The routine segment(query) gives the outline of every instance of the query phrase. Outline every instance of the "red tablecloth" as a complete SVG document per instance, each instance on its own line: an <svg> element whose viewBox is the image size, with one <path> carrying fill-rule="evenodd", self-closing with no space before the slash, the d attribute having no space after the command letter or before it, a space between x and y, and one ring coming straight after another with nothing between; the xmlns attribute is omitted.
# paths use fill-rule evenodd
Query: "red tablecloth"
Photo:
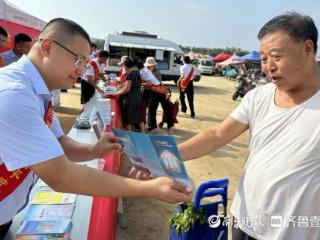
<svg viewBox="0 0 320 240"><path fill-rule="evenodd" d="M116 226L117 218L118 198L107 198L95 197L93 200L90 220L88 234L88 240L112 240L116 239ZM100 169L109 172L120 175L122 166L123 156L119 151L110 154L101 159ZM115 113L115 114L111 121L111 126L107 127L106 131L110 132L112 127L122 128L121 113L120 108L117 99L111 99L111 111Z"/></svg>

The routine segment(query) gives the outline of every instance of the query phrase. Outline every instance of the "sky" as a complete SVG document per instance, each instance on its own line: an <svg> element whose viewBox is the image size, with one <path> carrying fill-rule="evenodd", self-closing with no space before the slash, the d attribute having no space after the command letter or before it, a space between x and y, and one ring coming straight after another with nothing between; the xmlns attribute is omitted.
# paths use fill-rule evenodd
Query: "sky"
<svg viewBox="0 0 320 240"><path fill-rule="evenodd" d="M320 32L320 1L316 0L270 0L266 1L248 0L160 0L156 1L146 0L6 0L19 8L45 21L58 17L68 18L81 24L91 37L104 39L107 35L116 31L146 31L165 39L173 41L180 45L187 46L214 48L236 47L245 50L259 50L259 42L256 36L260 28L273 17L287 11L295 11L312 16Z"/></svg>

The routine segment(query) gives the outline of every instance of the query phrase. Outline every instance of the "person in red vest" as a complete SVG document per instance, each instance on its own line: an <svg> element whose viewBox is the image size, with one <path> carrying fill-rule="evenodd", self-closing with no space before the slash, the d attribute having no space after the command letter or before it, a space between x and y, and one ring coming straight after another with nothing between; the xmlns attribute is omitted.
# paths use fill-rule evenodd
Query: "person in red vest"
<svg viewBox="0 0 320 240"><path fill-rule="evenodd" d="M74 81L85 72L89 58L91 41L86 31L79 25L73 21L61 18L57 18L50 21L44 28L28 54L21 57L18 61L0 69L0 220L0 240L5 236L16 214L26 206L31 189L39 177L53 189L58 192L66 192L98 197L149 197L173 203L191 201L190 190L178 183L167 177L161 177L147 181L127 178L74 163L100 158L115 150L121 150L121 147L114 135L106 133L100 138L96 144L85 144L77 142L64 134L59 123L52 110L52 96L51 91L55 89L66 89L71 88Z"/></svg>
<svg viewBox="0 0 320 240"><path fill-rule="evenodd" d="M187 109L187 107L185 101L185 94L187 94L187 97L192 118L195 118L194 103L194 93L193 80L195 76L195 72L193 67L189 56L184 56L183 60L184 64L180 69L180 73L181 75L178 81L177 80L177 85L179 88L180 93L181 111L185 113L186 113Z"/></svg>
<svg viewBox="0 0 320 240"><path fill-rule="evenodd" d="M154 57L147 57L144 66L152 73L154 77L158 80L159 84L149 84L150 97L149 112L149 119L150 125L149 132L154 132L157 128L157 121L156 119L157 111L159 103L161 104L163 111L166 115L167 119L168 134L172 135L174 130L174 123L172 113L169 108L169 103L167 97L167 88L162 85L162 76L160 71L157 67L157 63Z"/></svg>
<svg viewBox="0 0 320 240"><path fill-rule="evenodd" d="M4 28L0 26L0 50L3 47L8 37L8 33L7 32ZM3 67L4 67L5 63L4 65L4 60L2 56L0 54L0 68Z"/></svg>
<svg viewBox="0 0 320 240"><path fill-rule="evenodd" d="M89 61L87 70L86 71L82 78L81 83L81 104L86 104L94 94L96 89L99 93L103 94L104 93L102 89L100 89L97 85L98 80L108 81L104 75L105 73L105 66L106 62L109 57L109 52L104 50L100 50L102 51L99 51L97 57Z"/></svg>
<svg viewBox="0 0 320 240"><path fill-rule="evenodd" d="M120 66L121 66L119 73L119 78L121 83L125 83L126 82L126 78L127 74L125 68L123 64L128 57L129 56L122 56L119 63L117 64Z"/></svg>

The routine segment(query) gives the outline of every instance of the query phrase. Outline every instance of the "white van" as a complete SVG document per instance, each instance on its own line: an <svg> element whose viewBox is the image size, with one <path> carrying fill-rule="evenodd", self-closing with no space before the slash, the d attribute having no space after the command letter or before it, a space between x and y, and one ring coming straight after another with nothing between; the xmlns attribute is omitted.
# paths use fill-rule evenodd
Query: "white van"
<svg viewBox="0 0 320 240"><path fill-rule="evenodd" d="M162 74L162 80L172 80L176 82L180 76L180 67L182 63L183 52L177 44L171 41L160 38L156 35L153 35L146 32L136 31L138 32L121 32L113 34L109 34L106 38L104 49L110 52L110 56L106 68L108 73L114 73L118 74L120 68L119 64L121 56L125 56L125 55L137 58L144 62L148 56L154 56L158 64L157 66ZM200 71L195 67L196 73L195 81L199 81L201 77Z"/></svg>
<svg viewBox="0 0 320 240"><path fill-rule="evenodd" d="M213 64L212 60L208 59L199 59L198 62L197 66L199 69L202 75L212 75L213 71Z"/></svg>

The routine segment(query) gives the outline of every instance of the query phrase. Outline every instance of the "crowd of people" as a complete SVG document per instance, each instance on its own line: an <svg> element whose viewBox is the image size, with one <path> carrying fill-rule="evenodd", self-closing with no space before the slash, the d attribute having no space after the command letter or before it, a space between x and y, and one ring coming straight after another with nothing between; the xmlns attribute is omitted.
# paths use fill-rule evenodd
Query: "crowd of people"
<svg viewBox="0 0 320 240"><path fill-rule="evenodd" d="M151 56L147 57L144 63L137 59L127 56L122 56L119 63L121 67L119 74L119 79L121 87L115 93L105 93L97 86L97 82L101 80L108 84L105 74L105 64L109 56L108 51L102 50L97 53L97 57L89 61L89 67L83 75L81 82L81 103L85 105L93 95L96 89L104 97L108 97L117 98L121 107L123 125L128 130L132 130L151 133L157 133L158 126L163 127L163 120L159 126L157 123L157 111L160 103L161 104L167 125L168 134L173 134L175 128L174 123L177 122L176 117L177 111L172 107L171 98L171 90L163 85L161 73L157 67L157 63L155 58ZM180 90L181 111L186 113L187 109L185 101L185 94L187 94L192 119L195 116L193 100L194 96L193 85L193 79L195 75L189 56L184 57L185 64L181 67L181 76L177 84ZM184 83L185 87L181 88L181 83Z"/></svg>
<svg viewBox="0 0 320 240"><path fill-rule="evenodd" d="M320 71L315 62L315 56L317 49L318 31L311 17L294 12L290 12L274 17L259 30L259 34L262 70L273 83L256 88L245 95L238 107L220 124L197 135L179 145L179 149L183 160L195 159L214 151L228 143L246 131L250 131L249 151L231 210L237 224L232 226L233 240L252 239L320 239L320 210L317 205L320 198L319 172L320 164L319 148L320 144L320 129L319 125L320 113ZM30 190L39 176L56 191L103 197L151 197L173 203L191 200L191 190L167 177L154 178L133 168L130 173L135 179L126 178L73 163L101 157L113 150L122 150L113 134L105 133L95 145L77 143L64 134L57 119L50 108L51 91L55 89L71 88L75 79L88 75L87 81L95 90L100 91L92 83L98 79L103 79L99 65L106 61L106 54L100 51L94 60L89 59L91 42L88 34L79 24L66 19L58 18L50 21L45 27L26 55L20 56L19 60L0 69L0 176L2 184L0 194L0 239L4 237L10 226L14 217L26 204ZM163 102L161 79L155 67L156 60L148 57L143 65L130 57L122 57L124 86L111 96L119 96L123 109L123 119L127 130L137 127L144 132L144 117L142 85L148 84L145 89L150 91L146 99L151 98L149 108ZM192 68L187 57L178 82L181 102L187 94L191 116L195 116L193 102ZM19 53L29 48L16 45L11 52L19 58ZM283 222L275 227L271 226L274 215ZM8 36L0 27L0 44ZM303 220L304 226L297 226L297 219ZM182 112L188 111L186 105L182 103ZM18 174L19 178L12 178L12 173ZM156 127L153 118L151 127ZM1 62L5 64L3 54ZM87 68L88 61L92 69Z"/></svg>

